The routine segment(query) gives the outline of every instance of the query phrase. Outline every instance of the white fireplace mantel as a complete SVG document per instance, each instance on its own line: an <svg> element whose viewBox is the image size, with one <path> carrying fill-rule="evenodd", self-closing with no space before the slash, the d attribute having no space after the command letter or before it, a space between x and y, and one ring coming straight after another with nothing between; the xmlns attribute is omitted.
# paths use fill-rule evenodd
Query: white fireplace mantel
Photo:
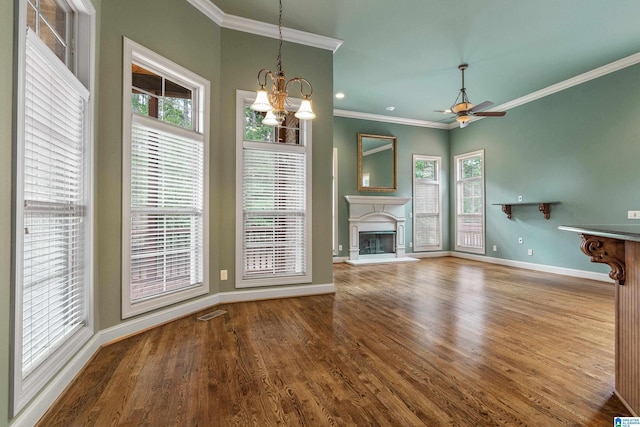
<svg viewBox="0 0 640 427"><path fill-rule="evenodd" d="M413 258L405 257L405 205L412 199L407 197L346 195L345 198L349 204L349 223L350 239L349 258L348 263L356 265L361 263L405 261L417 261ZM360 255L360 232L375 232L377 231L394 231L396 235L395 242L395 254L365 255Z"/></svg>
<svg viewBox="0 0 640 427"><path fill-rule="evenodd" d="M345 199L349 202L350 206L353 204L372 204L377 205L381 204L398 205L404 205L412 199L407 197L383 196L368 196L348 195L344 195Z"/></svg>

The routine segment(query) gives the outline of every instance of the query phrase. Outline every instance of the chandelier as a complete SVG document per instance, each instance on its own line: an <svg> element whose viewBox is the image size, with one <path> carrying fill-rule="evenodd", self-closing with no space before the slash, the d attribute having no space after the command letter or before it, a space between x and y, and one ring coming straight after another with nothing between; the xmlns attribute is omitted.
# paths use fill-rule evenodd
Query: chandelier
<svg viewBox="0 0 640 427"><path fill-rule="evenodd" d="M304 120L310 120L315 118L316 116L312 109L310 99L313 89L309 81L301 77L297 77L287 80L285 74L282 70L282 0L279 0L279 46L277 58L277 71L274 73L267 69L262 69L258 72L257 81L260 87L257 91L255 102L250 107L252 110L267 113L261 123L272 126L277 126L282 124L287 114L284 104L288 103L288 88L291 83L298 83L300 86L300 94L303 98L298 111L294 114L297 119ZM268 92L266 88L268 83L267 78L271 79L271 87Z"/></svg>

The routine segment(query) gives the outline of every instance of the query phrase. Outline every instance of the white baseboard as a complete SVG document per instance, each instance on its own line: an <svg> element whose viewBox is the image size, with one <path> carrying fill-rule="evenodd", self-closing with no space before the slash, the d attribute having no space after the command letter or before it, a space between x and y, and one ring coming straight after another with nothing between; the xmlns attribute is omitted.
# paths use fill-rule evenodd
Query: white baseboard
<svg viewBox="0 0 640 427"><path fill-rule="evenodd" d="M333 263L343 263L345 262L350 258L346 257L333 257Z"/></svg>
<svg viewBox="0 0 640 427"><path fill-rule="evenodd" d="M526 269L550 273L568 276L612 283L615 283L607 274L567 268L517 261L459 252L451 252L451 256L466 259L518 268Z"/></svg>
<svg viewBox="0 0 640 427"><path fill-rule="evenodd" d="M222 303L227 303L326 294L335 293L335 285L332 283L316 285L288 286L241 291L223 292L191 300L177 306L131 319L112 327L97 332L32 402L16 417L12 421L11 427L29 427L35 425L95 354L103 345L113 342L182 317Z"/></svg>

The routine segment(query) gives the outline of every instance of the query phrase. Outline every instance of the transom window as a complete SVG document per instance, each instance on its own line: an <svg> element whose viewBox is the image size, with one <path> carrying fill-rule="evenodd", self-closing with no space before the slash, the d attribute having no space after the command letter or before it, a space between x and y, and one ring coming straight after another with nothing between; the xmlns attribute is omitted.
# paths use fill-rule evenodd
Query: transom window
<svg viewBox="0 0 640 427"><path fill-rule="evenodd" d="M192 90L140 65L133 63L131 67L132 81L131 107L133 112L158 119L165 122L188 129L194 129L193 116L193 106L194 94Z"/></svg>
<svg viewBox="0 0 640 427"><path fill-rule="evenodd" d="M67 3L61 0L27 0L27 27L31 29L55 54L63 63L70 64L71 60L71 47L73 14Z"/></svg>

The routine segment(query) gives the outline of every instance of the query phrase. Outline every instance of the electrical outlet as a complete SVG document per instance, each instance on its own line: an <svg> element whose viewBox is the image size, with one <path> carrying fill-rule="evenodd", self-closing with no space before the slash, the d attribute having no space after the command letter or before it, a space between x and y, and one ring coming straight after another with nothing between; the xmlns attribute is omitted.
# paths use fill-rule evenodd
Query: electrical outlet
<svg viewBox="0 0 640 427"><path fill-rule="evenodd" d="M497 245L493 245L493 251L496 252L497 250Z"/></svg>
<svg viewBox="0 0 640 427"><path fill-rule="evenodd" d="M339 251L342 251L342 245L339 245L338 247Z"/></svg>
<svg viewBox="0 0 640 427"><path fill-rule="evenodd" d="M225 281L228 280L228 271L226 270L220 270L220 279L221 281Z"/></svg>
<svg viewBox="0 0 640 427"><path fill-rule="evenodd" d="M413 218L413 214L411 211L409 214L410 219L411 218Z"/></svg>
<svg viewBox="0 0 640 427"><path fill-rule="evenodd" d="M530 256L533 256L533 251L532 249L528 249L527 253L529 257Z"/></svg>
<svg viewBox="0 0 640 427"><path fill-rule="evenodd" d="M517 197L518 201L518 202L522 202L523 201L523 197L524 196L520 195Z"/></svg>
<svg viewBox="0 0 640 427"><path fill-rule="evenodd" d="M413 247L413 243L411 242L409 242L409 247L412 248Z"/></svg>
<svg viewBox="0 0 640 427"><path fill-rule="evenodd" d="M628 219L640 219L640 211L630 211L632 210L628 211Z"/></svg>
<svg viewBox="0 0 640 427"><path fill-rule="evenodd" d="M521 244L523 244L523 238L521 237L518 238L518 243Z"/></svg>

